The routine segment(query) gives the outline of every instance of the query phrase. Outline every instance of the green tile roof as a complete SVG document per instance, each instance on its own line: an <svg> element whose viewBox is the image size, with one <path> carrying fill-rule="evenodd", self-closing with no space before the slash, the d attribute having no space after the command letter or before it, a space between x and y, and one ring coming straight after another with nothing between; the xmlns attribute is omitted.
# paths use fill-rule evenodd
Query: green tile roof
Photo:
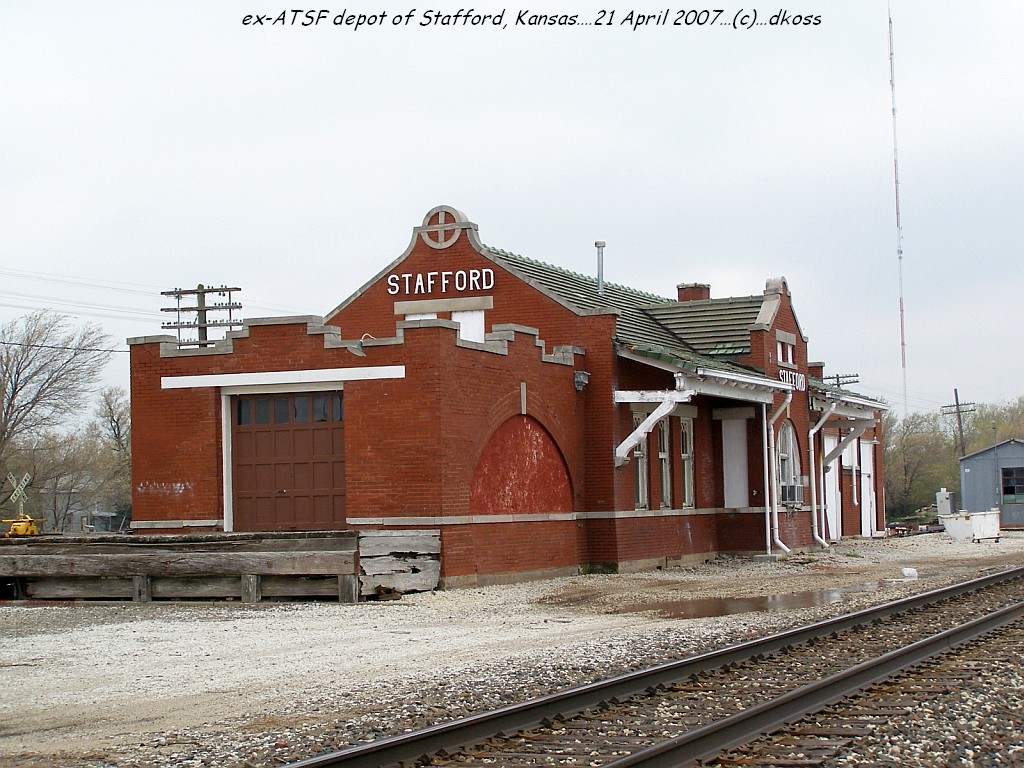
<svg viewBox="0 0 1024 768"><path fill-rule="evenodd" d="M750 331L760 312L764 299L762 295L681 302L669 302L649 307L647 311L660 323L699 352L716 357L734 357L750 354Z"/></svg>
<svg viewBox="0 0 1024 768"><path fill-rule="evenodd" d="M489 248L490 252L505 266L534 285L556 296L573 307L583 310L613 309L618 311L616 337L625 343L636 342L672 347L680 346L680 340L643 311L644 307L668 301L665 297L606 282L603 295L598 292L596 278L567 270L494 248Z"/></svg>
<svg viewBox="0 0 1024 768"><path fill-rule="evenodd" d="M665 297L609 282L605 283L603 294L598 293L596 277L574 272L493 247L485 246L491 254L514 271L538 283L579 307L584 309L613 308L620 309L639 308L670 301Z"/></svg>
<svg viewBox="0 0 1024 768"><path fill-rule="evenodd" d="M693 373L698 367L727 372L764 374L759 369L733 362L734 357L750 354L750 332L755 325L765 300L763 295L680 302L613 283L605 283L603 295L598 293L596 278L567 270L489 246L485 246L495 261L528 283L578 311L616 310L616 332L615 341L639 356L668 363ZM808 376L809 388L841 396L852 396L872 400Z"/></svg>
<svg viewBox="0 0 1024 768"><path fill-rule="evenodd" d="M603 294L598 293L596 277L570 271L489 246L488 250L499 263L528 282L579 310L617 309L616 330L616 341L629 347L638 354L692 370L697 367L712 367L716 369L749 372L750 368L730 364L726 361L713 359L661 321L652 310L659 307L678 306L668 298L606 281ZM745 349L749 351L749 335L745 342ZM736 345L730 338L730 351Z"/></svg>

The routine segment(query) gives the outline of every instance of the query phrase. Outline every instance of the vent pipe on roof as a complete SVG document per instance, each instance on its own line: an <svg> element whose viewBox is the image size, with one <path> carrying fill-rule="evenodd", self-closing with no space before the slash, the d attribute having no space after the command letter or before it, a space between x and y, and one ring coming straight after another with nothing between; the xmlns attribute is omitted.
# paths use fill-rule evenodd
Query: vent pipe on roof
<svg viewBox="0 0 1024 768"><path fill-rule="evenodd" d="M595 246L597 250L597 284L598 294L603 296L604 292L603 259L604 259L603 253L606 243L603 241L596 241Z"/></svg>

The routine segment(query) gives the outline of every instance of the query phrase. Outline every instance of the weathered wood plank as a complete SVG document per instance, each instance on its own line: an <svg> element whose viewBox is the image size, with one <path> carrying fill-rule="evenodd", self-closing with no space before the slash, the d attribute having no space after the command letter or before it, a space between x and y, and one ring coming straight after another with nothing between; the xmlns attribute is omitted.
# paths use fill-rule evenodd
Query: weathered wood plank
<svg viewBox="0 0 1024 768"><path fill-rule="evenodd" d="M241 599L243 603L259 603L262 599L260 576L256 574L243 574L241 577Z"/></svg>
<svg viewBox="0 0 1024 768"><path fill-rule="evenodd" d="M360 576L361 592L364 596L375 594L378 585L388 587L402 592L425 591L430 591L438 588L440 565L438 561L432 561L438 567L425 569L419 572L400 572L366 575Z"/></svg>
<svg viewBox="0 0 1024 768"><path fill-rule="evenodd" d="M354 574L350 575L338 575L337 580L338 600L342 603L359 603L361 587L359 577Z"/></svg>
<svg viewBox="0 0 1024 768"><path fill-rule="evenodd" d="M28 539L0 539L0 547L11 545L38 544L53 542L94 544L95 543L142 543L173 544L182 543L190 545L200 542L249 541L273 541L331 539L355 539L359 532L350 528L326 531L272 531L250 532L195 532L176 534L155 534L139 533L127 534L105 533L75 534L46 534Z"/></svg>
<svg viewBox="0 0 1024 768"><path fill-rule="evenodd" d="M37 554L69 555L78 554L113 554L137 552L166 552L170 553L199 552L278 552L301 551L342 551L353 552L357 550L357 538L354 534L346 537L285 539L277 538L255 539L236 539L183 541L165 541L155 537L122 536L119 541L101 540L94 541L85 537L47 537L44 541L22 540L15 544L0 545L0 555ZM0 539L3 543L12 540Z"/></svg>
<svg viewBox="0 0 1024 768"><path fill-rule="evenodd" d="M261 592L264 599L274 597L288 598L311 597L328 597L333 598L337 596L339 576L261 576Z"/></svg>
<svg viewBox="0 0 1024 768"><path fill-rule="evenodd" d="M119 579L113 578L77 578L71 579L46 578L25 581L25 596L32 599L88 599L129 600L133 599L133 584L130 578Z"/></svg>
<svg viewBox="0 0 1024 768"><path fill-rule="evenodd" d="M361 557L368 557L385 555L396 553L439 554L441 549L439 532L427 531L373 531L361 533L359 539L359 552Z"/></svg>
<svg viewBox="0 0 1024 768"><path fill-rule="evenodd" d="M384 556L380 557L360 557L360 569L362 575L374 575L392 573L409 573L426 572L439 574L440 564L438 559L427 557L405 557Z"/></svg>
<svg viewBox="0 0 1024 768"><path fill-rule="evenodd" d="M270 574L287 575L326 575L351 574L355 572L355 555L351 552L272 552L168 553L131 552L123 554L21 555L0 554L0 576L48 577L59 576L123 576L144 575L157 576Z"/></svg>
<svg viewBox="0 0 1024 768"><path fill-rule="evenodd" d="M227 577L188 578L172 577L152 578L152 594L154 599L184 599L241 598L241 581L238 576Z"/></svg>
<svg viewBox="0 0 1024 768"><path fill-rule="evenodd" d="M148 602L152 601L152 588L151 577L144 575L132 576L132 598L134 602Z"/></svg>

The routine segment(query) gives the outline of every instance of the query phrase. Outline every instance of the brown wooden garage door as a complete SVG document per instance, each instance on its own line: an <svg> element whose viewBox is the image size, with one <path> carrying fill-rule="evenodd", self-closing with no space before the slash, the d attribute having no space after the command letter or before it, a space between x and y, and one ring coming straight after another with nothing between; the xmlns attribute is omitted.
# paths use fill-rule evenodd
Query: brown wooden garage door
<svg viewBox="0 0 1024 768"><path fill-rule="evenodd" d="M240 531L330 530L343 527L345 518L343 397L341 392L312 392L307 393L242 396L232 397L232 465L234 529Z"/></svg>

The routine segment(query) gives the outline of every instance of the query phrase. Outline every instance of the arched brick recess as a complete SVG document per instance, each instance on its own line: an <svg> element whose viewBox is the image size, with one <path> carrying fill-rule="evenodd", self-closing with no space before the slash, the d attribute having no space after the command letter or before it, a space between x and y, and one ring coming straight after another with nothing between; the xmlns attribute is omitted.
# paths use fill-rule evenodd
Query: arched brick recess
<svg viewBox="0 0 1024 768"><path fill-rule="evenodd" d="M527 415L533 418L548 435L561 455L569 473L570 483L573 488L579 488L579 454L568 439L565 426L554 410L548 407L544 400L528 390L527 399ZM516 389L496 401L489 410L468 448L469 454L476 457L476 461L468 465L467 482L472 483L475 477L475 469L496 430L514 416L521 416L520 390Z"/></svg>
<svg viewBox="0 0 1024 768"><path fill-rule="evenodd" d="M515 415L508 419L494 432L477 461L471 486L470 505L472 514L535 514L573 511L573 499L572 486L567 466L562 453L550 435L539 422L529 416Z"/></svg>

